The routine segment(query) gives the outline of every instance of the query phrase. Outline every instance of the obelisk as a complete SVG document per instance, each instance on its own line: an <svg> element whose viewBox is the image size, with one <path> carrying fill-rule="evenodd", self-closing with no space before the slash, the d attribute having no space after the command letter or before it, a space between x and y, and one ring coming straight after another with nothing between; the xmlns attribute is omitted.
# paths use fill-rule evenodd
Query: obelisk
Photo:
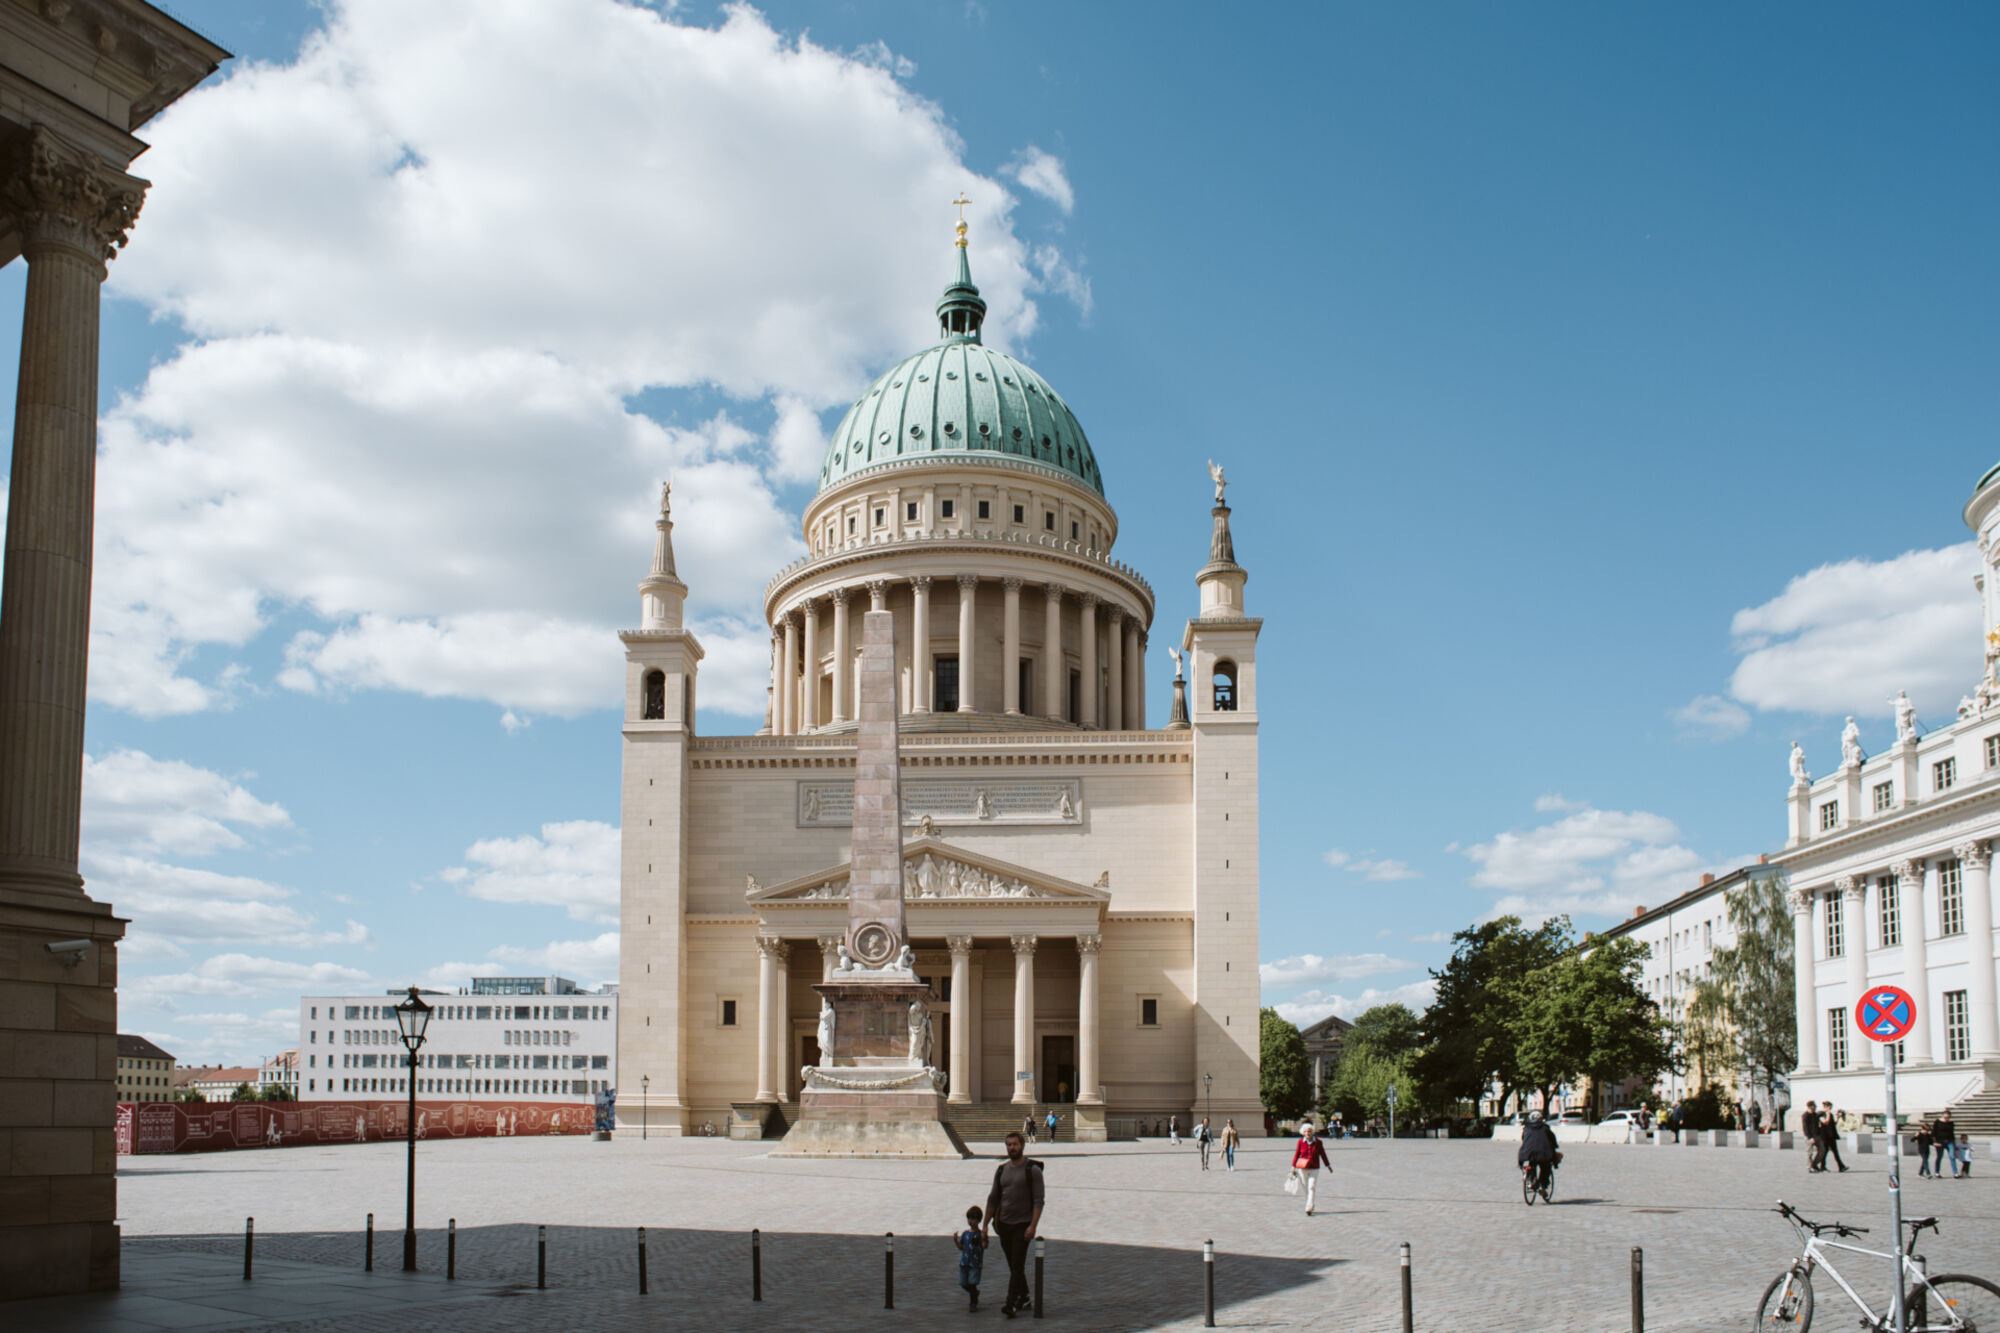
<svg viewBox="0 0 2000 1333"><path fill-rule="evenodd" d="M813 987L822 997L820 1065L803 1070L798 1119L772 1156L961 1158L970 1154L944 1117L944 1074L932 1064L931 988L916 977L904 911L896 667L893 617L888 611L870 611L863 617L860 686L847 925L839 963L828 980Z"/></svg>

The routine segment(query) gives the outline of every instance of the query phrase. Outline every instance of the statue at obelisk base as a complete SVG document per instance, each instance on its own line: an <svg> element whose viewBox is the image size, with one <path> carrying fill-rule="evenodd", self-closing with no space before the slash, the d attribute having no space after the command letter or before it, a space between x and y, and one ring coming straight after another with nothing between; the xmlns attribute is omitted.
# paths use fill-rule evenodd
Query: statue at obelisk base
<svg viewBox="0 0 2000 1333"><path fill-rule="evenodd" d="M945 1074L930 1063L933 1045L930 986L916 976L905 924L894 623L891 613L872 611L863 615L847 928L840 946L841 963L815 990L821 995L820 1062L803 1070L797 1119L773 1157L962 1157L972 1155L944 1117Z"/></svg>

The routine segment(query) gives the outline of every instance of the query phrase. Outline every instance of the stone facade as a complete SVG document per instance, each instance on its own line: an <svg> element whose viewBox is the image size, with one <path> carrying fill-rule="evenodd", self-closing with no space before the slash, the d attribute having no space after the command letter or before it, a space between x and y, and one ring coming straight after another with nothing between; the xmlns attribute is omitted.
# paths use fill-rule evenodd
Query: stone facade
<svg viewBox="0 0 2000 1333"><path fill-rule="evenodd" d="M809 556L773 578L765 603L772 636L770 711L758 735L696 737L692 702L702 650L685 628L664 502L638 630L626 633L619 1117L638 1123L641 1073L651 1076L647 1121L672 1132L729 1122L731 1104L796 1105L802 1067L817 1062L818 994L848 933L860 691L860 616L874 609L894 618L906 930L932 1003L948 1114L1053 1103L1082 1138L1103 1137L1108 1119L1188 1115L1212 1074L1214 1115L1258 1127L1258 814L1255 652L1261 621L1247 615L1218 469L1210 556L1197 575L1201 610L1185 627L1187 722L1147 729L1148 639L1156 599L1149 583L1109 554L1118 527L1088 449L1062 414L1042 449L1008 422L1035 423L1054 390L998 353L954 360L977 345L979 305L961 256L959 279L940 306L945 342L888 373L855 407L885 420L884 398L968 379L1021 398L986 411L974 395L962 416L927 398L932 445L832 463L802 522ZM981 448L1006 433L1020 449Z"/></svg>

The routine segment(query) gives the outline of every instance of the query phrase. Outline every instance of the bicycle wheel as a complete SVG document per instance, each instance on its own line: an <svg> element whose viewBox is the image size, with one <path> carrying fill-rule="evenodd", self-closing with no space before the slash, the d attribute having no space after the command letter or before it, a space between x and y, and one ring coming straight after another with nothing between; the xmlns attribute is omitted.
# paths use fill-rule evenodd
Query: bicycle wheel
<svg viewBox="0 0 2000 1333"><path fill-rule="evenodd" d="M1914 1288L1905 1296L1909 1333L1971 1333L1975 1330L2000 1330L2000 1287L1987 1280L1967 1275L1945 1275L1928 1279L1929 1291L1920 1286Z"/></svg>
<svg viewBox="0 0 2000 1333"><path fill-rule="evenodd" d="M1536 1201L1537 1192L1535 1185L1534 1174L1532 1170L1525 1170L1521 1173L1523 1198L1525 1204L1532 1207Z"/></svg>
<svg viewBox="0 0 2000 1333"><path fill-rule="evenodd" d="M1541 1168L1540 1174L1541 1176L1540 1193L1544 1203L1553 1203L1553 1187L1555 1176L1555 1167L1546 1165Z"/></svg>
<svg viewBox="0 0 2000 1333"><path fill-rule="evenodd" d="M1766 1289L1753 1323L1753 1333L1782 1330L1792 1333L1807 1333L1813 1313L1813 1295L1809 1274L1794 1268L1778 1275Z"/></svg>

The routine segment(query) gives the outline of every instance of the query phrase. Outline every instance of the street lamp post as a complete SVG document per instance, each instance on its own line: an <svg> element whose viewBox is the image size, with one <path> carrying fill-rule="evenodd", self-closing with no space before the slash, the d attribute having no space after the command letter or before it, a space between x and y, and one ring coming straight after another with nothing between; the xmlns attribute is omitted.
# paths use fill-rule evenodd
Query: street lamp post
<svg viewBox="0 0 2000 1333"><path fill-rule="evenodd" d="M414 1197L417 1055L424 1042L427 1026L432 1010L420 997L416 986L410 986L406 1000L394 1007L401 1039L407 1050L408 1116L406 1123L407 1157L406 1218L403 1251L403 1269L407 1272L417 1272Z"/></svg>
<svg viewBox="0 0 2000 1333"><path fill-rule="evenodd" d="M641 1105L642 1117L642 1142L647 1140L647 1120L650 1080L648 1075L642 1075L642 1101Z"/></svg>
<svg viewBox="0 0 2000 1333"><path fill-rule="evenodd" d="M1205 1119L1212 1122L1212 1073L1204 1073L1203 1078L1206 1102Z"/></svg>

